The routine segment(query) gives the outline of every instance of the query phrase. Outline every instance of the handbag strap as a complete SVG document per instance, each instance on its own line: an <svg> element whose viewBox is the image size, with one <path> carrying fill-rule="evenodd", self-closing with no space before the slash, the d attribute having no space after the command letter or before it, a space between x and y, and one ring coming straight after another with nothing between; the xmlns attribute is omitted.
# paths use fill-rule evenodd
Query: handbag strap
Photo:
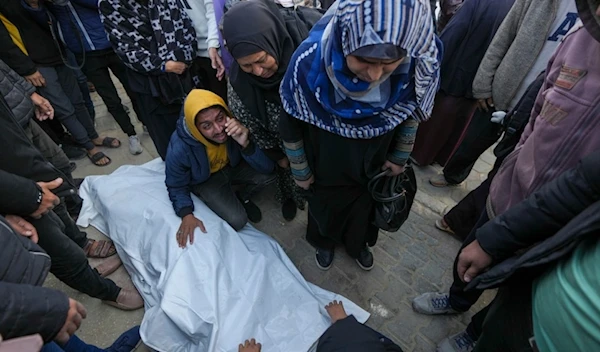
<svg viewBox="0 0 600 352"><path fill-rule="evenodd" d="M396 176L389 176L390 170L385 170L372 178L369 182L367 187L372 196L374 200L378 202L385 203L393 202L403 197L405 197L406 191L401 185L401 184L405 177L404 173ZM384 183L384 189L380 192L376 191L377 185L383 181ZM400 192L395 192L399 188L403 190Z"/></svg>

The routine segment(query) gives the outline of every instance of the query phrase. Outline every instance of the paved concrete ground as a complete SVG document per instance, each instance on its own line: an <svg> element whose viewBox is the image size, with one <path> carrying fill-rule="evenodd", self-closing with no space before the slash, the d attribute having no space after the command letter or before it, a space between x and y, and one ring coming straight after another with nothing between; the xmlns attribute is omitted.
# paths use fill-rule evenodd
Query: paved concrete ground
<svg viewBox="0 0 600 352"><path fill-rule="evenodd" d="M397 233L381 232L379 241L374 248L375 266L371 272L364 272L341 249L336 254L334 266L327 272L319 271L314 262L314 251L305 240L306 212L300 212L294 221L285 223L278 206L273 199L273 190L268 190L259 195L257 201L263 212L263 221L255 227L276 238L307 280L324 288L344 295L370 312L372 316L367 324L389 336L406 351L435 351L435 344L445 336L461 331L468 323L472 314L493 298L493 293L486 293L470 313L457 316L429 317L412 312L411 300L420 293L435 290L447 290L452 280L452 263L460 245L458 240L434 228L433 224L447 208L451 207L484 179L494 160L489 150L477 163L473 171L463 186L450 189L436 189L426 181L439 172L439 167L430 166L416 169L419 190L409 219ZM63 290L73 298L82 302L88 310L88 316L78 333L85 341L101 346L109 346L121 332L141 322L143 311L124 312L105 305L99 301L74 291L51 277L45 285ZM140 156L129 155L126 135L121 132L99 97L94 92L93 96L97 113L97 126L102 135L120 137L124 147L104 151L114 160L108 167L95 167L87 158L78 162L75 177L110 173L123 164L141 164L158 157L148 134L142 133L141 124L135 123L145 151ZM127 273L122 266L111 278L121 285L132 286ZM88 235L93 238L102 238L101 234L92 228L87 228ZM137 351L146 351L147 347L141 346ZM124 98L125 104L131 107L128 98Z"/></svg>

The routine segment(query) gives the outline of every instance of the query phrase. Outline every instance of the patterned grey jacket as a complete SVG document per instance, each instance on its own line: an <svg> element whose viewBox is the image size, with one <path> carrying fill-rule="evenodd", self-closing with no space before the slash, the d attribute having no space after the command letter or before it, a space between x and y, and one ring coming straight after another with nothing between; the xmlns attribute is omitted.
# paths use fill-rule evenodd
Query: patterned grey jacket
<svg viewBox="0 0 600 352"><path fill-rule="evenodd" d="M17 119L18 123L23 127L27 127L34 112L34 105L30 97L36 90L35 87L28 82L14 71L0 59L0 93L4 98Z"/></svg>

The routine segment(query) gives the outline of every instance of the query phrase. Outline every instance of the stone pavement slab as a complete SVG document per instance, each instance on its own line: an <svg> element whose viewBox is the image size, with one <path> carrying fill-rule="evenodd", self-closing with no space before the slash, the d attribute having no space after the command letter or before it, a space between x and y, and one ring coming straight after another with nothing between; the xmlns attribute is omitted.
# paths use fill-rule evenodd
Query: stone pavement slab
<svg viewBox="0 0 600 352"><path fill-rule="evenodd" d="M435 188L428 183L428 179L440 171L439 166L415 167L419 190L409 218L400 230L394 233L381 231L379 241L374 248L375 266L371 272L363 272L343 250L337 250L333 267L327 273L316 268L313 248L304 240L307 212L299 211L295 221L287 222L282 217L279 206L274 200L274 189L269 189L261 193L256 200L263 212L263 221L254 226L277 240L307 280L322 287L344 295L371 313L368 325L386 334L407 351L435 351L435 344L444 337L460 331L466 327L472 314L492 300L494 292L487 292L471 311L460 316L429 317L412 312L411 300L420 293L432 290L447 291L452 281L452 265L460 245L459 241L435 228L434 221L481 182L491 168L495 157L488 151L479 161L466 182L458 188ZM82 302L88 310L88 317L77 334L86 341L106 348L118 335L130 327L141 322L143 311L125 312L115 309L71 289L51 277L45 285L65 291L69 296ZM97 111L97 126L102 135L108 135L120 138L124 145L118 149L109 149L104 152L112 159L112 164L106 167L96 167L87 159L78 161L74 177L107 174L124 164L142 164L158 156L147 133L143 133L139 122L135 123L144 151L140 156L129 155L126 136L120 130L95 92L93 96ZM122 266L111 278L119 284L132 285L127 273ZM85 229L91 238L104 238L102 234L92 228ZM141 346L137 351L146 351L147 347ZM120 95L125 97L122 88L119 84ZM124 97L125 104L131 107L130 102Z"/></svg>

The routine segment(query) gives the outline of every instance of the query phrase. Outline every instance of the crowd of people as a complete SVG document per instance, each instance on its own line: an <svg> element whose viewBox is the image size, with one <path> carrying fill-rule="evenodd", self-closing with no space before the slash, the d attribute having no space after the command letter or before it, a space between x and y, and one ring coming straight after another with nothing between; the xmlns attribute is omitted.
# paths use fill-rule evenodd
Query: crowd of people
<svg viewBox="0 0 600 352"><path fill-rule="evenodd" d="M434 315L460 314L471 309L485 289L499 288L495 300L473 317L466 330L438 341L438 351L592 351L600 348L600 273L596 267L600 259L600 209L600 0L441 0L439 16L435 16L436 1L416 0L52 0L7 0L0 3L0 123L3 133L0 150L0 234L3 255L0 265L0 333L4 341L38 333L43 341L42 351L100 351L74 335L87 313L82 305L59 291L41 287L49 272L74 289L123 310L141 309L145 302L137 290L121 288L107 277L122 265L112 241L90 239L75 223L82 204L72 160L88 157L98 167L112 163L107 149L122 147L119 139L97 133L88 82L94 87L127 138L131 155L144 152L128 108L122 104L112 74L122 84L134 111L165 163L165 182L174 212L182 221L173 238L184 249L206 230L201 216L194 208L192 193L236 231L262 220L261 210L251 199L260 190L273 184L283 219L293 221L299 209L307 209L306 241L314 248L317 268L327 270L333 265L336 248L343 247L361 269L369 272L377 262L370 248L376 245L380 227L373 217L382 200L373 196L368 184L381 173L393 180L414 167L440 164L444 171L429 180L434 187L456 187L464 181L483 152L495 144L496 163L485 181L434 223L437 228L463 241L453 266L454 280L448 292L426 292L413 299L416 313ZM392 340L348 317L340 301L326 306L333 325L321 336L316 351L402 351ZM139 327L132 327L105 351L130 351L140 342ZM261 344L250 337L238 347L243 352L261 351ZM102 258L101 264L91 268L87 258ZM36 345L34 340L24 340L22 346Z"/></svg>

